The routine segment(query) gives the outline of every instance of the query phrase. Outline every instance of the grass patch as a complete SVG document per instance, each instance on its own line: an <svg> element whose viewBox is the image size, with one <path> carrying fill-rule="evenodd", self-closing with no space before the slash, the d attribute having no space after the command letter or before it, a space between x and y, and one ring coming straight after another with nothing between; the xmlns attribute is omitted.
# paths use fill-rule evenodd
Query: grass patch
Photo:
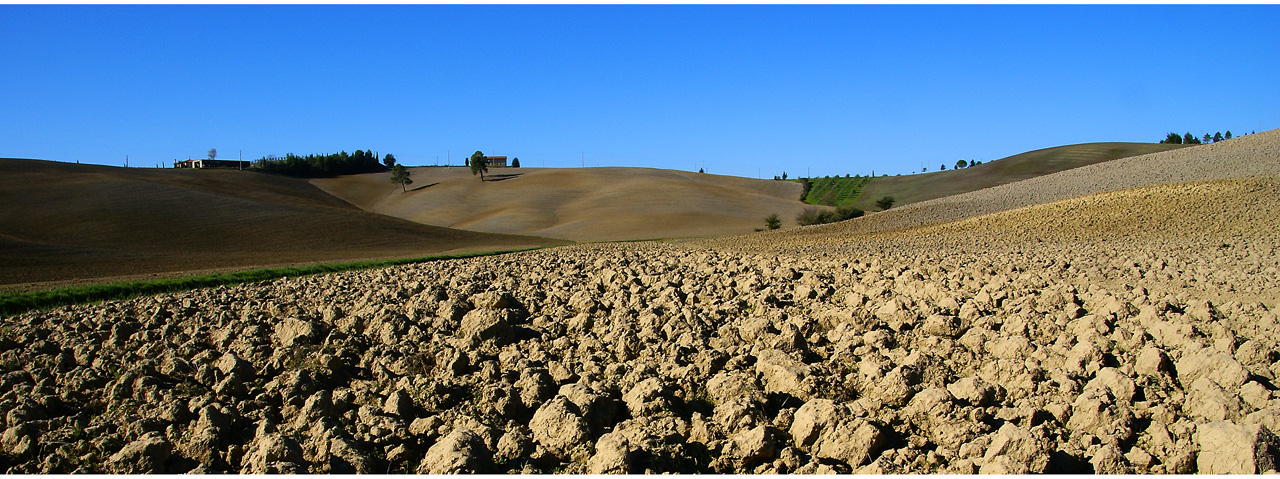
<svg viewBox="0 0 1280 479"><path fill-rule="evenodd" d="M40 291L0 294L0 317L14 316L32 310L44 310L67 305L92 303L113 300L125 300L138 297L225 285L230 285L272 280L280 278L382 268L399 265L504 254L541 249L545 246L521 249L397 259L334 263L259 269L176 278L129 282L108 283Z"/></svg>
<svg viewBox="0 0 1280 479"><path fill-rule="evenodd" d="M802 201L809 204L835 206L845 205L858 199L864 186L870 181L869 177L834 176L808 179L813 186L808 190Z"/></svg>

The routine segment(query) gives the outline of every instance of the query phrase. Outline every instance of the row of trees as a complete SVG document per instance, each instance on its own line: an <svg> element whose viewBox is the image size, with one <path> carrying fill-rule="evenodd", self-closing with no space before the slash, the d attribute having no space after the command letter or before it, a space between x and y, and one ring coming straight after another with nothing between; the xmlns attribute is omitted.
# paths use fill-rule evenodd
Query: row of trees
<svg viewBox="0 0 1280 479"><path fill-rule="evenodd" d="M1165 139L1159 142L1163 144L1204 144L1221 141L1233 138L1232 132L1228 130L1224 133L1218 132L1212 135L1205 133L1203 137L1197 138L1187 131L1183 136L1173 132L1168 133Z"/></svg>
<svg viewBox="0 0 1280 479"><path fill-rule="evenodd" d="M396 159L392 154L388 154L380 161L372 151L357 150L349 154L345 150L335 154L298 156L291 153L283 157L269 156L256 160L254 167L265 172L303 178L328 177L341 175L366 173L382 171L395 165Z"/></svg>

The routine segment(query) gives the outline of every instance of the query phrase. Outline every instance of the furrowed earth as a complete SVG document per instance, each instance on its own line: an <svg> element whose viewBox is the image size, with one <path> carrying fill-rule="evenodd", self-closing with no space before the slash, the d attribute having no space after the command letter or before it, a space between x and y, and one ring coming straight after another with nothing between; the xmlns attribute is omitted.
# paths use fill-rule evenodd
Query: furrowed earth
<svg viewBox="0 0 1280 479"><path fill-rule="evenodd" d="M1274 471L1280 456L1280 323L1280 235L1280 130L1222 142L1116 160L889 210L836 224L738 236L673 241L574 245L521 253L288 279L33 312L5 319L0 340L1 466L9 472L608 473L682 472L753 473L1257 473Z"/></svg>

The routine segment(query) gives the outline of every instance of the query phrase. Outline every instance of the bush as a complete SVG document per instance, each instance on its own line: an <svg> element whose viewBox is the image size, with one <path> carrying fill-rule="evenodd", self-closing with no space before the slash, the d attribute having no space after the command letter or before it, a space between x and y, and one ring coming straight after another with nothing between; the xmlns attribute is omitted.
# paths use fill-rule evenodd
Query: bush
<svg viewBox="0 0 1280 479"><path fill-rule="evenodd" d="M859 217L866 213L862 210L848 205L839 207L835 210L820 210L816 208L807 208L801 213L796 218L797 223L802 226L831 223Z"/></svg>
<svg viewBox="0 0 1280 479"><path fill-rule="evenodd" d="M875 202L876 206L882 210L886 210L892 207L895 201L893 197L889 196L885 196Z"/></svg>
<svg viewBox="0 0 1280 479"><path fill-rule="evenodd" d="M765 218L765 223L769 230L774 230L779 229L781 225L781 221L777 213L773 213Z"/></svg>

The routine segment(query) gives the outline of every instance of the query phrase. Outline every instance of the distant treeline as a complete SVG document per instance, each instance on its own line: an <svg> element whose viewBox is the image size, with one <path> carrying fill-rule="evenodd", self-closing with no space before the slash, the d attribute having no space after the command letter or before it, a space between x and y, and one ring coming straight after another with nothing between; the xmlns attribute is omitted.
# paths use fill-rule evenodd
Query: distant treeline
<svg viewBox="0 0 1280 479"><path fill-rule="evenodd" d="M377 172L386 170L385 166L379 162L376 154L371 151L356 150L353 154L342 151L336 154L299 156L291 153L282 157L270 156L259 159L254 163L254 167L265 172L295 177L310 178Z"/></svg>
<svg viewBox="0 0 1280 479"><path fill-rule="evenodd" d="M1228 130L1224 135L1221 131L1214 134L1205 133L1202 137L1197 137L1188 132L1182 135L1172 132L1168 133L1165 139L1160 142L1166 144L1204 144L1231 139L1233 136L1232 132Z"/></svg>

